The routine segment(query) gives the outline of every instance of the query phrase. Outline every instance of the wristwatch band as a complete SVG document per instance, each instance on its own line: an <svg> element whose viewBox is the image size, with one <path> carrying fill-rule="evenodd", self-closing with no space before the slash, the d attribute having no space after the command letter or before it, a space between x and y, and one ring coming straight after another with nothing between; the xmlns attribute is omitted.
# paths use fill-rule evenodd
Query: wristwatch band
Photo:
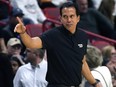
<svg viewBox="0 0 116 87"><path fill-rule="evenodd" d="M92 85L93 87L97 87L95 86L101 81L97 79L94 79L97 81L93 84Z"/></svg>

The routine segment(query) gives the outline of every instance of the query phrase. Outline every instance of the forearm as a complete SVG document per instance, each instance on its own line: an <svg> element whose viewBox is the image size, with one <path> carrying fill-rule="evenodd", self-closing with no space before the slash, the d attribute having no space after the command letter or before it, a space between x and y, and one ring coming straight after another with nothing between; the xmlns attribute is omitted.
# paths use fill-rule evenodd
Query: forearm
<svg viewBox="0 0 116 87"><path fill-rule="evenodd" d="M40 38L39 37L35 37L31 38L28 34L27 35L26 28L19 17L17 17L18 22L19 22L15 27L14 32L15 32L19 33L22 41L27 48L42 48L42 42Z"/></svg>
<svg viewBox="0 0 116 87"><path fill-rule="evenodd" d="M20 36L22 41L27 48L41 48L42 46L41 45L40 38L36 39L38 38L37 37L31 38L26 32L22 34L20 34ZM37 40L39 39L39 41Z"/></svg>
<svg viewBox="0 0 116 87"><path fill-rule="evenodd" d="M0 38L0 52L7 53L7 49L4 41L4 38Z"/></svg>
<svg viewBox="0 0 116 87"><path fill-rule="evenodd" d="M82 72L83 76L87 79L90 84L92 84L96 82L96 81L91 73L91 72L85 59L85 57L83 61Z"/></svg>

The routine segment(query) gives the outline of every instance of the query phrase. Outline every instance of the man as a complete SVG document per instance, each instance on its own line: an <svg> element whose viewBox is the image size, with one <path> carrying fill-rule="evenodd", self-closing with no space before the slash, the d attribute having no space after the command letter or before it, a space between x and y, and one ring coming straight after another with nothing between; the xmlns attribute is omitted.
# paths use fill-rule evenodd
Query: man
<svg viewBox="0 0 116 87"><path fill-rule="evenodd" d="M20 39L16 38L10 38L8 42L7 43L7 52L9 56L10 59L13 55L17 56L20 60L24 60L22 62L24 65L25 60L23 55L21 53L23 47L21 42Z"/></svg>
<svg viewBox="0 0 116 87"><path fill-rule="evenodd" d="M27 59L29 62L29 63L24 65L19 68L14 78L13 84L14 82L14 87L46 87L47 85L47 81L45 79L46 74L47 70L47 61L43 59L45 51L42 49L29 49L29 47L26 51L27 55L26 54Z"/></svg>
<svg viewBox="0 0 116 87"><path fill-rule="evenodd" d="M81 73L83 74L88 81L96 87L102 87L93 77L90 71L86 62L85 56L86 52L87 44L87 36L84 32L77 29L77 25L80 19L80 18L77 5L71 2L69 2L62 4L62 6L60 8L60 19L62 23L63 24L59 27L57 27L48 31L44 33L39 37L36 37L32 38L25 32L26 28L18 17L17 18L19 22L15 28L14 32L16 32L20 33L21 38L26 47L31 48L44 48L47 50L47 54L48 68L46 79L48 82L48 86L46 87L78 87L81 82Z"/></svg>
<svg viewBox="0 0 116 87"><path fill-rule="evenodd" d="M13 87L13 72L12 67L10 62L9 57L7 54L7 50L4 39L0 34L0 87Z"/></svg>
<svg viewBox="0 0 116 87"><path fill-rule="evenodd" d="M23 20L24 25L31 24L33 24L33 21L31 19L27 18L24 17L23 11L19 8L12 8L11 15L9 17L7 25L1 28L0 31L0 36L4 38L5 42L5 44L7 44L8 40L13 37L17 37L18 39L19 35L20 34L14 33L14 29L16 25L18 22L16 18L17 16L20 17L21 20Z"/></svg>
<svg viewBox="0 0 116 87"><path fill-rule="evenodd" d="M13 55L20 55L22 46L20 39L16 38L10 38L8 42L7 43L7 48L8 54L12 56Z"/></svg>
<svg viewBox="0 0 116 87"><path fill-rule="evenodd" d="M32 19L26 18L25 19L24 15L23 11L19 8L13 7L15 8L12 8L11 14L9 20L9 24L3 29L9 32L12 36L16 37L20 36L18 34L13 32L14 27L15 27L18 22L16 18L17 16L20 17L21 20L23 21L24 25L33 24L35 23L31 20Z"/></svg>
<svg viewBox="0 0 116 87"><path fill-rule="evenodd" d="M114 30L114 25L110 22L108 18L107 18L102 14L98 11L94 9L90 8L88 8L88 0L76 0L77 5L78 3L81 18L80 19L80 23L79 21L78 27L94 33L104 36L110 38L115 39L116 37L116 32L114 31L115 29Z"/></svg>

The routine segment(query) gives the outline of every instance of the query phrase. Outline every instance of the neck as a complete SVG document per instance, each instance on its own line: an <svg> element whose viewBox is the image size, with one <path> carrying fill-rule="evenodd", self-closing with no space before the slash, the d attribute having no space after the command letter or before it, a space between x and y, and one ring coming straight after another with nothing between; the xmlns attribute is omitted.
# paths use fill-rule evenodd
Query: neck
<svg viewBox="0 0 116 87"><path fill-rule="evenodd" d="M70 29L69 31L73 34L74 34L76 30L74 29Z"/></svg>
<svg viewBox="0 0 116 87"><path fill-rule="evenodd" d="M36 60L31 62L32 65L35 66L37 66L40 62L41 64L42 59L38 58Z"/></svg>
<svg viewBox="0 0 116 87"><path fill-rule="evenodd" d="M68 29L72 34L74 34L76 30L76 27L75 27Z"/></svg>

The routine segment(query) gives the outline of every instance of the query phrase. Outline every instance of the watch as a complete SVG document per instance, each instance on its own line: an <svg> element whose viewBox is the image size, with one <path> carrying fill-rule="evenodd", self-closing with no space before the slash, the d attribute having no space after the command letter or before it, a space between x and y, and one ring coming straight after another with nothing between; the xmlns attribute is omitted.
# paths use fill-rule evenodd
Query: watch
<svg viewBox="0 0 116 87"><path fill-rule="evenodd" d="M97 79L94 79L97 81L91 85L94 87L96 87L96 85L101 81Z"/></svg>

